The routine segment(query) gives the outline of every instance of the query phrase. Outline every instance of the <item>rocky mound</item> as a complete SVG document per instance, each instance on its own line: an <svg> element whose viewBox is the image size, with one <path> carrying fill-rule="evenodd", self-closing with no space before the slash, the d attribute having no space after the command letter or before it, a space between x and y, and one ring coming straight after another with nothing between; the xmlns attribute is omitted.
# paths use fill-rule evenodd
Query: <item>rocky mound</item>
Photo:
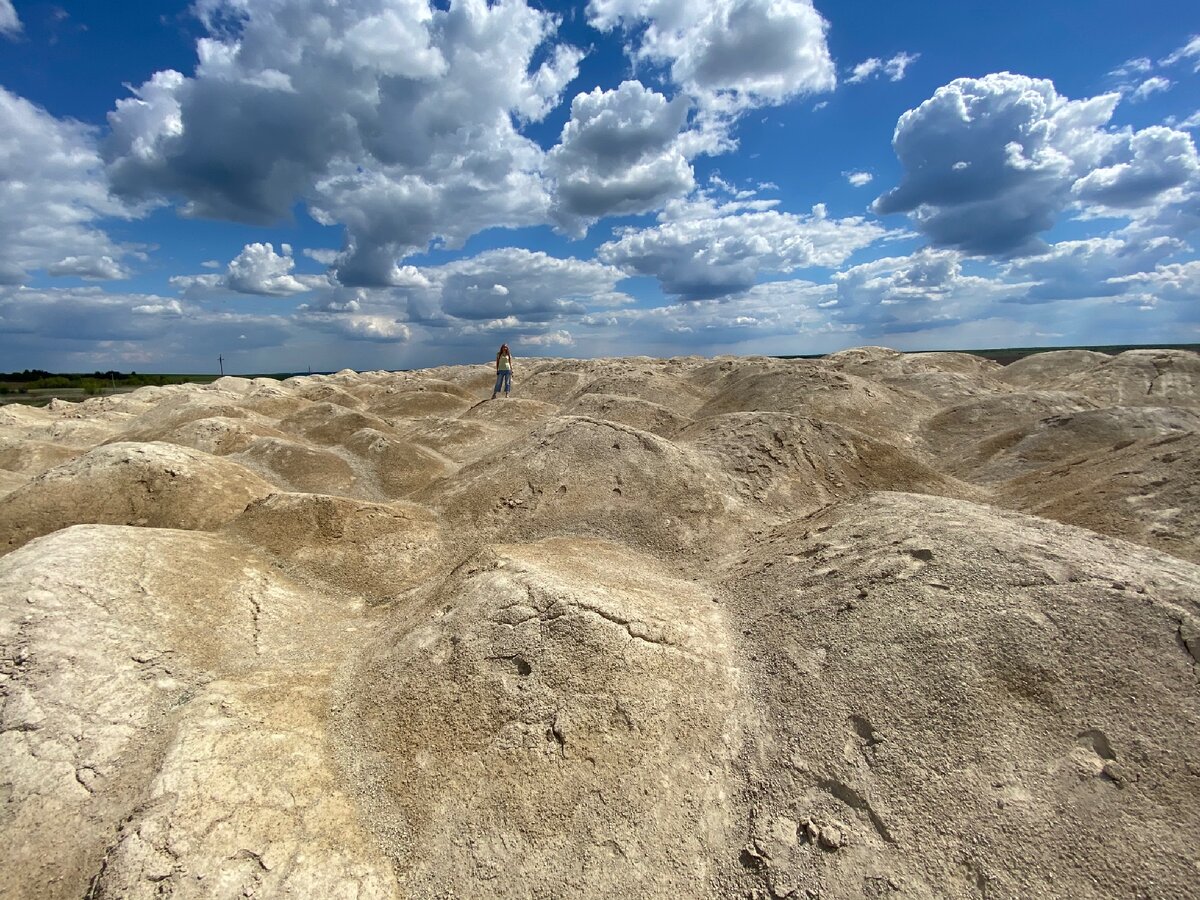
<svg viewBox="0 0 1200 900"><path fill-rule="evenodd" d="M1059 381L1063 389L1085 394L1105 405L1200 406L1200 354L1179 350L1129 350L1109 359L1092 369L1064 377Z"/></svg>
<svg viewBox="0 0 1200 900"><path fill-rule="evenodd" d="M1160 896L1187 897L1196 885L1192 850L1200 841L1200 816L1196 811L1194 723L1200 715L1197 675L1200 568L1171 557L1078 530L947 499L878 493L787 524L754 543L726 583L729 619L741 623L737 654L745 663L745 706L760 711L741 756L749 790L743 809L747 842L734 896L832 896L1024 897L1053 896L1118 896L1151 882Z"/></svg>
<svg viewBox="0 0 1200 900"><path fill-rule="evenodd" d="M563 415L506 447L502 457L489 457L472 464L413 498L433 506L462 533L463 542L511 538L526 540L558 534L588 535L626 540L634 545L667 550L696 550L719 528L728 528L741 514L731 483L713 472L702 456L661 438L617 423Z"/></svg>
<svg viewBox="0 0 1200 900"><path fill-rule="evenodd" d="M280 420L279 425L281 429L312 443L331 445L344 444L354 434L362 429L372 429L376 431L387 433L392 431L391 425L379 417L347 409L340 405L328 402L318 402Z"/></svg>
<svg viewBox="0 0 1200 900"><path fill-rule="evenodd" d="M88 401L82 404L53 401L48 407L35 408L16 403L0 405L0 438L7 440L47 442L80 450L93 447L117 433L135 416L125 413L113 413L98 407L85 411Z"/></svg>
<svg viewBox="0 0 1200 900"><path fill-rule="evenodd" d="M754 365L748 375L735 367L715 385L714 397L692 415L697 420L722 413L764 411L785 412L850 426L873 436L902 442L925 412L936 408L934 404L860 376L844 373L811 361L798 360L787 362L777 362L756 373Z"/></svg>
<svg viewBox="0 0 1200 900"><path fill-rule="evenodd" d="M0 469L31 477L72 459L81 454L78 449L46 441L19 439L0 439Z"/></svg>
<svg viewBox="0 0 1200 900"><path fill-rule="evenodd" d="M258 437L242 450L227 457L259 475L277 488L287 491L318 492L375 499L368 496L372 492L365 474L360 476L345 458L328 449L312 447L295 441L271 437Z"/></svg>
<svg viewBox="0 0 1200 900"><path fill-rule="evenodd" d="M1027 389L1054 389L1064 378L1092 371L1113 358L1107 354L1085 350L1060 350L1035 353L1024 357L1006 365L998 375L1000 379L1014 386Z"/></svg>
<svg viewBox="0 0 1200 900"><path fill-rule="evenodd" d="M656 403L632 397L598 392L583 393L562 410L564 414L581 416L621 423L666 438L672 438L689 425L693 420Z"/></svg>
<svg viewBox="0 0 1200 900"><path fill-rule="evenodd" d="M780 413L733 413L705 418L681 432L676 439L714 457L718 469L727 473L737 486L739 495L792 516L807 514L842 498L873 490L912 490L956 496L971 493L968 487L930 469L914 457L890 445L843 426Z"/></svg>
<svg viewBox="0 0 1200 900"><path fill-rule="evenodd" d="M1067 460L1064 464L1020 475L996 487L996 503L1156 547L1200 563L1200 431L1182 431L1162 437L1138 440L1090 455Z"/></svg>
<svg viewBox="0 0 1200 900"><path fill-rule="evenodd" d="M155 439L188 447L217 456L222 456L240 452L247 449L257 438L268 437L287 440L288 436L276 428L257 420L258 418L215 416L190 421L165 431Z"/></svg>
<svg viewBox="0 0 1200 900"><path fill-rule="evenodd" d="M300 580L315 582L376 601L395 598L431 577L441 559L441 531L435 518L424 508L407 504L374 504L326 495L278 493L250 504L244 513L229 523L226 530L285 564L289 573Z"/></svg>
<svg viewBox="0 0 1200 900"><path fill-rule="evenodd" d="M0 844L4 896L77 897L232 896L298 894L306 896L395 896L395 885L385 860L363 830L324 748L328 674L344 651L342 635L358 612L351 605L325 603L226 537L149 528L77 526L36 541L0 559L0 637L4 670L5 839Z"/></svg>
<svg viewBox="0 0 1200 900"><path fill-rule="evenodd" d="M476 419L431 417L412 422L397 424L397 433L406 439L427 447L436 447L443 456L459 464L475 461L520 438L524 432Z"/></svg>
<svg viewBox="0 0 1200 900"><path fill-rule="evenodd" d="M1004 430L976 444L964 457L960 467L972 480L989 483L1011 478L1045 467L1108 451L1119 451L1139 440L1189 432L1200 432L1200 414L1188 409L1152 407L1110 407L1049 416L1034 423Z"/></svg>
<svg viewBox="0 0 1200 900"><path fill-rule="evenodd" d="M935 413L921 427L921 435L927 452L943 459L952 459L963 450L989 441L998 434L1030 427L1037 421L1052 416L1067 417L1071 414L1095 407L1094 402L1082 396L1050 391L1030 391L1026 392L993 394L964 402L957 402Z"/></svg>
<svg viewBox="0 0 1200 900"><path fill-rule="evenodd" d="M191 449L163 443L112 443L95 449L67 463L47 471L0 499L0 547L13 549L38 536L78 523L100 523L200 530L215 530L243 511L249 502L269 494L272 487L244 467Z"/></svg>
<svg viewBox="0 0 1200 900"><path fill-rule="evenodd" d="M400 390L372 396L367 409L374 415L386 419L402 419L453 415L462 411L472 405L472 401L463 397L456 391L428 388L430 389Z"/></svg>
<svg viewBox="0 0 1200 900"><path fill-rule="evenodd" d="M388 498L405 497L449 474L459 468L454 462L436 451L407 440L369 428L363 428L353 433L344 443L346 449L360 459L377 486L378 493Z"/></svg>
<svg viewBox="0 0 1200 900"><path fill-rule="evenodd" d="M646 401L667 409L679 416L690 417L710 398L710 394L682 377L655 371L655 367L648 365L643 368L605 374L595 378L576 393L576 398L591 393L616 395ZM569 398L558 398L560 404Z"/></svg>
<svg viewBox="0 0 1200 900"><path fill-rule="evenodd" d="M25 475L5 470L0 470L0 495L10 493L18 487L26 483L27 479Z"/></svg>
<svg viewBox="0 0 1200 900"><path fill-rule="evenodd" d="M501 546L472 558L424 598L418 608L399 609L343 683L337 729L342 764L409 896L565 897L706 896L721 860L734 842L730 761L740 735L733 668L721 609L704 589L675 577L644 556L608 543L561 540Z"/></svg>

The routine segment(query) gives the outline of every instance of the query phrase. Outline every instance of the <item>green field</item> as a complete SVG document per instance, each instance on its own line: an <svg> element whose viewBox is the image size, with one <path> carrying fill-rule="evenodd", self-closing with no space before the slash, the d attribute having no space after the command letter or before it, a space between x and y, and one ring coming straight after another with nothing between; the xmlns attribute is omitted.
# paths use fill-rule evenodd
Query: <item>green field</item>
<svg viewBox="0 0 1200 900"><path fill-rule="evenodd" d="M102 396L133 391L140 387L188 383L208 384L217 379L218 375L170 374L147 374L111 372L77 373L53 373L41 370L26 370L22 372L0 373L0 404L13 402L36 406L44 406L54 399L78 402L94 396Z"/></svg>

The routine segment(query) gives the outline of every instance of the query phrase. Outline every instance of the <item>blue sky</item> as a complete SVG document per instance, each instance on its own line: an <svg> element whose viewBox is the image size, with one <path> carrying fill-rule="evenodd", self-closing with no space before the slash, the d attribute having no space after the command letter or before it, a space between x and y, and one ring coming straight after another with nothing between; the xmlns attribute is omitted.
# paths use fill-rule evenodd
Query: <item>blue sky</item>
<svg viewBox="0 0 1200 900"><path fill-rule="evenodd" d="M0 1L0 369L212 371L220 354L234 372L394 368L487 360L503 340L520 356L824 353L865 343L915 349L1200 341L1200 21L1193 2L834 3L804 0L583 0L578 3L390 0L212 0L131 4Z"/></svg>

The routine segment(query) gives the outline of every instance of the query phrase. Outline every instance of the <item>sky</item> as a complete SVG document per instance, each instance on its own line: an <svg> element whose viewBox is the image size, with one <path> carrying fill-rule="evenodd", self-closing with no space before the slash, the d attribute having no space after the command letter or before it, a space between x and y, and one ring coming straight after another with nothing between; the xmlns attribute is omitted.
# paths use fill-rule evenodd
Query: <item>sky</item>
<svg viewBox="0 0 1200 900"><path fill-rule="evenodd" d="M822 0L213 0L125 3L0 0L0 370L252 373L392 369L488 361L505 341L516 356L819 354L868 344L904 350L1200 342L1200 5L1191 0L1037 0L869 3Z"/></svg>

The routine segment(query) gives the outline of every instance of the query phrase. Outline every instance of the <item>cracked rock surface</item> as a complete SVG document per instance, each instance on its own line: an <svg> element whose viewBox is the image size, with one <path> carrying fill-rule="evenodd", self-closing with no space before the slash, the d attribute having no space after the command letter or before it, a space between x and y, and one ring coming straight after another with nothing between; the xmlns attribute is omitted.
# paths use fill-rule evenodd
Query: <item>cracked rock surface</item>
<svg viewBox="0 0 1200 900"><path fill-rule="evenodd" d="M1197 897L1200 884L1200 362L1184 351L1038 353L1005 368L963 353L904 354L865 346L813 361L747 357L525 361L511 400L488 401L494 374L484 365L272 379L231 378L34 408L0 405L0 898L860 898Z"/></svg>

